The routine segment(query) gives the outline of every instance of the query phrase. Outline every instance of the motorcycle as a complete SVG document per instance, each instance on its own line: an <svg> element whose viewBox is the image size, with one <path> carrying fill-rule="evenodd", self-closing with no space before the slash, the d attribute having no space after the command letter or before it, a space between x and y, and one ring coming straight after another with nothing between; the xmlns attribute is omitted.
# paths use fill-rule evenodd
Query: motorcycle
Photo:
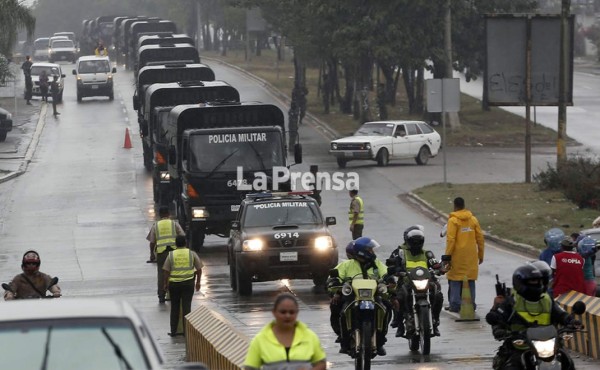
<svg viewBox="0 0 600 370"><path fill-rule="evenodd" d="M523 369L527 370L556 369L554 370L567 369L575 369L574 364L568 353L564 349L564 343L573 337L572 333L582 331L582 328L578 328L571 326L565 326L558 329L553 325L543 325L530 327L520 332L513 332L507 331L507 335L503 340L510 340L512 345L517 348L526 348L521 355L521 365ZM499 319L497 314L490 312L486 317L487 323L491 325L501 325L509 330L509 326ZM585 302L579 301L573 305L573 312L570 316L583 314L586 309Z"/></svg>
<svg viewBox="0 0 600 370"><path fill-rule="evenodd" d="M341 289L344 305L342 312L343 317L350 336L350 350L348 354L355 359L355 370L369 370L371 366L371 360L377 355L376 348L382 344L377 343L377 329L382 330L386 322L387 309L382 300L382 295L387 294L387 284L373 279L364 279L362 275L357 275L342 283L339 279L339 272L335 269L330 271L330 276L337 285L330 282L329 286L331 290Z"/></svg>
<svg viewBox="0 0 600 370"><path fill-rule="evenodd" d="M6 283L2 283L1 285L4 290L12 293L16 298L5 299L5 300L20 299L34 299L55 298L59 298L52 295L48 295L48 294L40 297L36 295L34 296L20 297L16 296L16 292L13 291L10 285ZM57 284L59 280L58 277L53 277L50 282L50 283L46 289L47 292L52 286L53 286Z"/></svg>
<svg viewBox="0 0 600 370"><path fill-rule="evenodd" d="M430 281L434 275L427 269L422 267L417 267L407 272L406 276L411 285L410 294L412 294L413 306L413 323L415 330L415 334L408 339L410 351L419 351L424 355L430 354L431 344L431 338L433 335L431 307L429 300Z"/></svg>

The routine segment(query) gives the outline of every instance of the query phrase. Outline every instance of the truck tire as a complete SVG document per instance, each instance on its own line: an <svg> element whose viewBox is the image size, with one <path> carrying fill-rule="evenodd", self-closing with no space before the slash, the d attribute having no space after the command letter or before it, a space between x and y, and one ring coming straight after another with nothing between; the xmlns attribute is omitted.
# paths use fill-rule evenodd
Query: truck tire
<svg viewBox="0 0 600 370"><path fill-rule="evenodd" d="M152 149L146 144L145 140L142 140L143 154L143 162L144 166L147 171L152 171L153 169L153 164Z"/></svg>
<svg viewBox="0 0 600 370"><path fill-rule="evenodd" d="M385 148L381 148L377 154L377 160L378 166L384 167L388 165L389 161L389 154L387 149Z"/></svg>
<svg viewBox="0 0 600 370"><path fill-rule="evenodd" d="M189 236L188 240L191 248L194 251L199 254L203 246L205 237L205 233L204 230L194 230L190 227L188 230L189 232Z"/></svg>
<svg viewBox="0 0 600 370"><path fill-rule="evenodd" d="M419 151L417 156L415 158L416 163L419 165L426 165L431 155L429 148L426 146L422 146Z"/></svg>
<svg viewBox="0 0 600 370"><path fill-rule="evenodd" d="M5 141L7 136L7 132L5 131L0 131L0 142L4 142Z"/></svg>
<svg viewBox="0 0 600 370"><path fill-rule="evenodd" d="M236 261L236 282L238 294L241 296L252 296L252 278L239 269L239 263L240 262Z"/></svg>
<svg viewBox="0 0 600 370"><path fill-rule="evenodd" d="M234 258L230 257L229 265L230 275L230 285L233 291L237 291L237 278L236 263Z"/></svg>

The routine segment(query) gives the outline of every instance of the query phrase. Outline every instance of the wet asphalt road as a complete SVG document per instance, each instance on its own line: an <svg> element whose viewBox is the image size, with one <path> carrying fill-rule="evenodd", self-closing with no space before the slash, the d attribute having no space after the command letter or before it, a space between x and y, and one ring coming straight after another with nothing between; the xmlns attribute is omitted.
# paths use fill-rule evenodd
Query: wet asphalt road
<svg viewBox="0 0 600 370"><path fill-rule="evenodd" d="M19 272L20 257L25 249L36 248L42 255L42 271L59 276L65 296L105 296L128 300L146 317L171 366L184 361L185 349L182 338L167 337L169 305L159 305L155 295L155 265L146 264L148 249L145 237L154 216L150 177L144 169L135 113L132 109L133 76L120 67L115 79L115 101L104 98L87 98L81 103L76 103L74 78L68 74L59 119L47 112L44 130L32 161L24 175L0 185L0 212L2 244L0 251L0 268L6 281ZM255 284L253 297L239 298L230 290L224 238L209 237L203 258L206 264L201 292L196 294L193 305L206 305L222 314L240 331L250 337L271 319L271 303L278 292L291 290L301 301L300 319L306 322L320 337L332 368L347 369L354 367L349 357L338 353L330 327L327 294L315 291L309 280L268 282ZM427 166L418 166L412 161L398 161L384 169L369 163L351 163L345 171L355 171L360 177L360 189L366 208L366 225L364 234L375 238L383 245L377 254L384 260L400 240L402 229L416 223L426 226L426 245L439 257L444 250L443 241L438 235L441 222L433 220L401 200L402 195L414 188L443 180L442 156L431 160ZM423 357L409 351L406 340L388 335L387 357L374 359L373 367L379 369L489 369L496 345L485 322L458 323L444 311L440 329L443 336L432 339L432 355ZM474 148L448 150L448 181L457 183L522 181L524 177L524 154L519 150ZM483 317L490 307L494 293L494 274L508 282L514 268L527 258L496 248L489 242L477 287L478 314ZM304 146L304 163L292 169L307 170L310 164L319 164L321 171L337 171L335 160L327 154L327 138L307 125L301 129L301 139ZM348 196L346 191L323 193L323 212L325 216L336 216L339 224L331 228L341 249L351 240L346 223ZM210 64L218 78L228 82L239 90L243 100L276 101L252 81L217 64ZM535 148L532 168L545 168L546 162L555 160L554 148ZM123 149L125 127L132 133L133 149ZM597 368L600 363L578 360L578 368ZM466 195L467 205L475 200ZM442 278L443 292L448 287Z"/></svg>

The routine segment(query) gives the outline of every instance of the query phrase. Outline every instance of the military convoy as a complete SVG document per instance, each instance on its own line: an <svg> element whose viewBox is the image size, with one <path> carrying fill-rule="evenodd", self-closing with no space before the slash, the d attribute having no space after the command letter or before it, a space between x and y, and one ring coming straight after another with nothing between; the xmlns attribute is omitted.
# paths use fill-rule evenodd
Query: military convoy
<svg viewBox="0 0 600 370"><path fill-rule="evenodd" d="M82 35L86 50L92 50L101 37L105 45L110 44L110 59L135 72L136 86L132 102L137 113L143 150L143 165L153 176L154 200L157 206L168 205L186 231L190 247L197 251L203 246L205 236L210 234L228 237L242 200L252 190L248 187L260 173L271 179L275 167L289 166L284 114L277 106L255 102L240 102L239 92L225 81L215 81L215 74L208 66L200 63L200 56L191 37L177 32L177 26L169 20L140 16L105 16L83 21ZM294 148L294 163L302 163L301 147L297 143ZM108 26L108 18L112 19L112 25Z"/></svg>

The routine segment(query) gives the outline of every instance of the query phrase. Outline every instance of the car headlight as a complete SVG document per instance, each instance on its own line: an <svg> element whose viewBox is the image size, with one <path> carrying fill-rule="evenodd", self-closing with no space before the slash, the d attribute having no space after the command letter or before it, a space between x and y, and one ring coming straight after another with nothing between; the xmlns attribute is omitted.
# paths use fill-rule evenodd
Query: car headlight
<svg viewBox="0 0 600 370"><path fill-rule="evenodd" d="M263 249L264 243L261 239L248 239L250 240L245 240L243 243L243 250L246 251L259 251Z"/></svg>
<svg viewBox="0 0 600 370"><path fill-rule="evenodd" d="M113 77L111 74L106 77L109 79L109 80L113 78Z"/></svg>
<svg viewBox="0 0 600 370"><path fill-rule="evenodd" d="M320 236L315 239L314 243L315 249L322 251L327 250L333 248L333 241L331 236Z"/></svg>
<svg viewBox="0 0 600 370"><path fill-rule="evenodd" d="M168 181L170 180L170 176L169 172L165 171L161 171L160 174L160 180L163 181Z"/></svg>
<svg viewBox="0 0 600 370"><path fill-rule="evenodd" d="M209 216L208 212L205 207L193 207L192 210L192 217L195 218L206 218Z"/></svg>
<svg viewBox="0 0 600 370"><path fill-rule="evenodd" d="M542 358L548 358L554 356L555 350L555 338L553 338L548 340L544 341L533 340L532 343L535 348L538 355Z"/></svg>
<svg viewBox="0 0 600 370"><path fill-rule="evenodd" d="M11 120L12 118L12 114L8 113L6 116L7 121L8 120Z"/></svg>
<svg viewBox="0 0 600 370"><path fill-rule="evenodd" d="M412 282L417 290L423 290L427 289L429 281L428 279L425 279L421 280L412 280Z"/></svg>
<svg viewBox="0 0 600 370"><path fill-rule="evenodd" d="M365 148L368 150L372 149L371 148L371 144L369 143L365 143Z"/></svg>
<svg viewBox="0 0 600 370"><path fill-rule="evenodd" d="M370 289L359 289L358 292L359 298L371 298L373 293L374 292Z"/></svg>
<svg viewBox="0 0 600 370"><path fill-rule="evenodd" d="M338 146L337 143L332 143L331 146L332 150L337 150Z"/></svg>

